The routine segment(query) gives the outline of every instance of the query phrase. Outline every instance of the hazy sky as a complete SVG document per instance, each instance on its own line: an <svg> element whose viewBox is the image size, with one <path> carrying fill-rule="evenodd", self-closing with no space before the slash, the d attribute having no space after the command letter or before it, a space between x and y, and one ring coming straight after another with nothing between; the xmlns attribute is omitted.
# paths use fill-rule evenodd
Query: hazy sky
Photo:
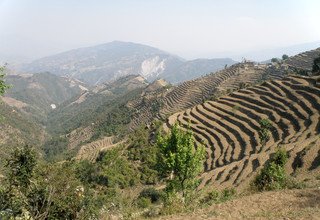
<svg viewBox="0 0 320 220"><path fill-rule="evenodd" d="M35 58L74 48L93 45L117 40L141 43L156 47L189 59L199 57L207 57L222 56L269 48L281 47L320 40L320 0L314 0L177 0L100 0L0 0L0 56L15 57Z"/></svg>

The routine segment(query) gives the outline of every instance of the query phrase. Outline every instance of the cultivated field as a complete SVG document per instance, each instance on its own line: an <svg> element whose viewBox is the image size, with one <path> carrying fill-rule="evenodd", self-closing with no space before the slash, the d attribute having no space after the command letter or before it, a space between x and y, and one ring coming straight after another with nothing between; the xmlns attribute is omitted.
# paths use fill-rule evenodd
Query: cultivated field
<svg viewBox="0 0 320 220"><path fill-rule="evenodd" d="M227 96L222 96L216 101L209 101L173 115L169 119L166 126L170 126L177 121L185 128L189 126L194 133L197 144L202 144L206 146L207 156L205 167L205 172L202 176L202 185L213 184L220 188L235 186L246 185L253 175L269 159L270 154L274 152L277 146L283 146L289 152L290 158L287 168L291 172L306 170L311 172L320 165L320 142L319 138L320 130L320 77L289 76L281 80L271 80L258 85L237 91ZM272 123L270 138L264 146L260 142L259 136L260 126L259 122L263 119L267 119Z"/></svg>

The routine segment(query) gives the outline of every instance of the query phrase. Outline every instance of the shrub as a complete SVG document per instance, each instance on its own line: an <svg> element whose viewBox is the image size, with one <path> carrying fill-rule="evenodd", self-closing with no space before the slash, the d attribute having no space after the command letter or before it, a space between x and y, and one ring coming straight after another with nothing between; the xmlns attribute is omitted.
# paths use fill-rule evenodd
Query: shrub
<svg viewBox="0 0 320 220"><path fill-rule="evenodd" d="M261 119L259 123L260 125L259 136L261 145L263 145L264 146L269 139L270 137L270 130L272 126L271 122L267 119Z"/></svg>
<svg viewBox="0 0 320 220"><path fill-rule="evenodd" d="M284 167L286 163L287 159L287 155L285 150L280 148L276 151L276 152L271 158L269 163L266 164L266 165L255 178L253 184L256 189L260 191L267 190L272 190L285 188L287 184L287 178Z"/></svg>
<svg viewBox="0 0 320 220"><path fill-rule="evenodd" d="M272 161L276 164L282 167L284 167L288 159L288 157L287 153L284 148L278 148L274 155L272 157Z"/></svg>

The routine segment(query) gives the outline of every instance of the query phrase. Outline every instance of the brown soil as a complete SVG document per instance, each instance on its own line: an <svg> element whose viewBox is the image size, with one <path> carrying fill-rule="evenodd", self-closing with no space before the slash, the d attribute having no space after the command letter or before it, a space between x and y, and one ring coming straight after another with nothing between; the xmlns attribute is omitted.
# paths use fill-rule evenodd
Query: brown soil
<svg viewBox="0 0 320 220"><path fill-rule="evenodd" d="M216 204L204 209L198 210L192 213L186 213L179 215L168 216L159 218L162 219L185 220L190 219L194 220L199 219L320 219L320 188L312 188L314 189L292 190L276 191L259 193L242 197L220 204Z"/></svg>

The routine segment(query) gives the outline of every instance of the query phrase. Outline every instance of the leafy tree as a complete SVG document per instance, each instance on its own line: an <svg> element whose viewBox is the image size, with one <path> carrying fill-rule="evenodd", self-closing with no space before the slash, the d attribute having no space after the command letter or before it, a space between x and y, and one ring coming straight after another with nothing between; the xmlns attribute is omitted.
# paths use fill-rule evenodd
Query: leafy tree
<svg viewBox="0 0 320 220"><path fill-rule="evenodd" d="M283 60L285 60L289 58L289 56L285 54L283 54L282 57Z"/></svg>
<svg viewBox="0 0 320 220"><path fill-rule="evenodd" d="M159 149L158 163L159 169L162 174L167 177L169 176L168 180L167 191L181 191L184 198L188 190L194 189L196 186L196 176L199 175L203 168L203 164L205 157L205 150L203 146L196 147L195 149L193 135L190 129L183 131L176 123L172 128L170 133L164 136L159 135L157 139L157 145Z"/></svg>

